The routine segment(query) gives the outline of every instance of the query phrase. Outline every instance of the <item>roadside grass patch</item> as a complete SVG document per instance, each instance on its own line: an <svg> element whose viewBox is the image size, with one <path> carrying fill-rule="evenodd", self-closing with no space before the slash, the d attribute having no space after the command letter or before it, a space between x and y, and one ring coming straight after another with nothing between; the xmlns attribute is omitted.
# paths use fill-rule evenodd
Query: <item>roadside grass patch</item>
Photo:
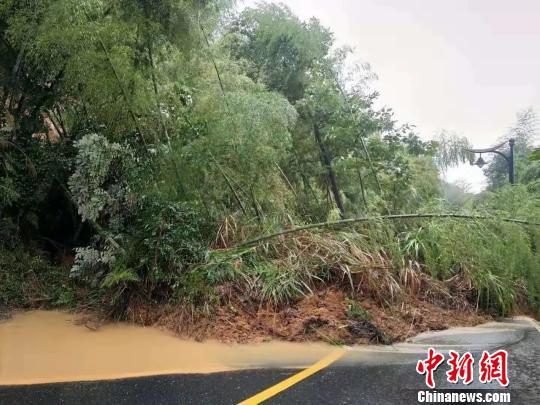
<svg viewBox="0 0 540 405"><path fill-rule="evenodd" d="M348 298L346 299L347 307L347 317L352 320L361 321L368 320L370 319L370 315L366 309L362 307L360 303L352 299Z"/></svg>

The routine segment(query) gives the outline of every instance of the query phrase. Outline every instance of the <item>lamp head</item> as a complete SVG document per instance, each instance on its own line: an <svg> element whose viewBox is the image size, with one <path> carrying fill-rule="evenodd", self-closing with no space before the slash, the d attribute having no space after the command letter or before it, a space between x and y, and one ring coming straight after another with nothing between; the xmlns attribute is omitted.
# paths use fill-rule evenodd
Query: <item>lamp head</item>
<svg viewBox="0 0 540 405"><path fill-rule="evenodd" d="M479 166L477 167L482 168L485 164L486 166L486 163L484 159L483 159L481 155L480 155L478 159L474 162L474 165Z"/></svg>

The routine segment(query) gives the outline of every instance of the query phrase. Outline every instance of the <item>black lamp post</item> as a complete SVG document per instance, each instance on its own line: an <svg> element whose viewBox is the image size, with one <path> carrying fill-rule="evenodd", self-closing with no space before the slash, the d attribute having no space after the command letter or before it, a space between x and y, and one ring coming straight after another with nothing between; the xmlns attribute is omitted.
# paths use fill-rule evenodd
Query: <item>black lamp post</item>
<svg viewBox="0 0 540 405"><path fill-rule="evenodd" d="M468 151L477 154L475 153L481 154L476 161L471 164L482 168L486 163L481 155L483 153L494 153L499 155L503 157L506 161L508 165L508 169L509 179L510 184L515 184L514 165L514 151L515 139L511 138L508 142L510 147L510 151L509 156L506 155L499 150L500 149L505 146L506 142L504 142L491 148L481 149L465 149Z"/></svg>

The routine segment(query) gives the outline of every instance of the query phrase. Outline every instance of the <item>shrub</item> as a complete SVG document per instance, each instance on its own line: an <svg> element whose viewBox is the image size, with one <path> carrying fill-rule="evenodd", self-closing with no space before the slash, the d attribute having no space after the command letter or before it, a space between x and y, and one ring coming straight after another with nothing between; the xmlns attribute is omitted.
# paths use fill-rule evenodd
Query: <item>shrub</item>
<svg viewBox="0 0 540 405"><path fill-rule="evenodd" d="M48 264L43 258L25 252L21 249L10 251L0 248L0 306L11 308L53 307L57 306L72 307L76 305L75 298L75 289L73 283L69 279L69 268Z"/></svg>

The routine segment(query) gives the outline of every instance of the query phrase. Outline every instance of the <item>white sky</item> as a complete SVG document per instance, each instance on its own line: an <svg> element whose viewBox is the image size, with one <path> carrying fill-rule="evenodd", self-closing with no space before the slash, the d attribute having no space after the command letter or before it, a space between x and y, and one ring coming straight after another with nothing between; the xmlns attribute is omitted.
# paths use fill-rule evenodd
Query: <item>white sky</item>
<svg viewBox="0 0 540 405"><path fill-rule="evenodd" d="M281 2L287 5L303 20L314 16L335 33L338 45L348 44L355 49L355 58L370 63L379 80L371 86L379 91L381 103L393 108L399 121L414 124L422 138L429 139L442 129L453 131L469 138L476 147L489 147L513 124L517 111L530 106L540 113L540 0L286 0ZM483 188L484 177L480 169L466 165L449 171L446 178L450 181L464 180L472 185L472 190L479 191ZM240 0L240 7L255 5L257 0Z"/></svg>

